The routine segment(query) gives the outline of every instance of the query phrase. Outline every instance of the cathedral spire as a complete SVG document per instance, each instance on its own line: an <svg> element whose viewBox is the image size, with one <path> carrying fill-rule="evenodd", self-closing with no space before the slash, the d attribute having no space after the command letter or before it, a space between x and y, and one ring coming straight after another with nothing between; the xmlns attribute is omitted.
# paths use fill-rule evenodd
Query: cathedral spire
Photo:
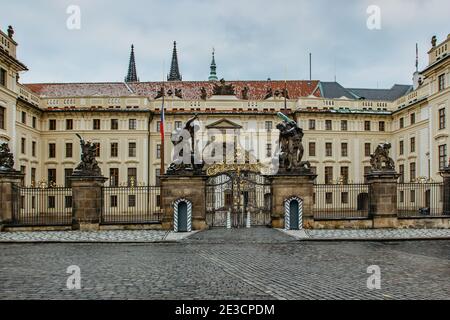
<svg viewBox="0 0 450 320"><path fill-rule="evenodd" d="M213 47L212 55L212 59L210 67L210 74L208 80L211 81L217 81L218 79L216 73L215 53L215 51Z"/></svg>
<svg viewBox="0 0 450 320"><path fill-rule="evenodd" d="M171 64L170 73L167 78L168 81L181 81L182 79L182 77L179 71L178 60L177 56L176 41L174 41L174 45L173 49L172 60Z"/></svg>
<svg viewBox="0 0 450 320"><path fill-rule="evenodd" d="M134 49L134 45L131 45L131 50L129 62L128 72L126 77L125 78L125 82L139 82L139 80L137 76L136 65L135 60Z"/></svg>

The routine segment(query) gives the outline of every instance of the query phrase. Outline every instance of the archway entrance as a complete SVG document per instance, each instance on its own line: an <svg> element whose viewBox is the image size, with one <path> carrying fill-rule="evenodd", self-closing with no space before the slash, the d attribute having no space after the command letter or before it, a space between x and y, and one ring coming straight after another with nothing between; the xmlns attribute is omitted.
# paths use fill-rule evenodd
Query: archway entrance
<svg viewBox="0 0 450 320"><path fill-rule="evenodd" d="M257 226L266 226L271 224L271 184L268 178L256 172L248 170L242 170L238 167L236 171L229 171L218 173L209 177L206 184L206 216L207 224L212 227L230 227L235 228Z"/></svg>

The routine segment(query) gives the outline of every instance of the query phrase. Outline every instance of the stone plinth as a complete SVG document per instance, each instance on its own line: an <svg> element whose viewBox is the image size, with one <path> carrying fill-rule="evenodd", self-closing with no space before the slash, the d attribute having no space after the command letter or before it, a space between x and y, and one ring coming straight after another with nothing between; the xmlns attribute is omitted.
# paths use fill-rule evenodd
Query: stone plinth
<svg viewBox="0 0 450 320"><path fill-rule="evenodd" d="M397 182L399 175L394 171L373 171L365 176L369 185L369 204L370 202L369 212L373 220L373 228L393 228L397 227L398 220L397 219Z"/></svg>
<svg viewBox="0 0 450 320"><path fill-rule="evenodd" d="M20 185L22 178L23 180L24 175L18 171L4 171L0 170L0 226L12 220L13 218L13 202L20 199L14 199L13 194L13 185Z"/></svg>
<svg viewBox="0 0 450 320"><path fill-rule="evenodd" d="M271 177L272 183L272 215L271 219L273 228L284 228L285 221L284 220L285 213L284 202L291 197L295 196L303 200L303 226L308 227L312 226L313 220L313 204L314 182L317 175L310 173L296 175L294 174L279 174Z"/></svg>
<svg viewBox="0 0 450 320"><path fill-rule="evenodd" d="M71 176L73 200L73 229L90 231L93 230L98 230L100 221L102 206L102 187L107 178L100 176Z"/></svg>
<svg viewBox="0 0 450 320"><path fill-rule="evenodd" d="M443 194L443 214L446 215L450 215L450 162L449 165L443 169L440 173L443 178L444 189Z"/></svg>
<svg viewBox="0 0 450 320"><path fill-rule="evenodd" d="M161 188L162 222L162 228L166 230L173 230L174 224L173 226L174 212L173 203L177 200L181 198L191 201L192 205L192 230L202 230L207 228L206 219L206 184L207 176L201 175L165 175L160 178L161 182Z"/></svg>

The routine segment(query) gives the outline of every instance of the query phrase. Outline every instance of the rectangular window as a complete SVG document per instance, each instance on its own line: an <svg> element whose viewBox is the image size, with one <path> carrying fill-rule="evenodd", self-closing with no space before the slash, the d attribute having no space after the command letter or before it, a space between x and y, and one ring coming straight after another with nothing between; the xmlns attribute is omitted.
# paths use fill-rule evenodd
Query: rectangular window
<svg viewBox="0 0 450 320"><path fill-rule="evenodd" d="M136 130L137 126L137 122L136 119L129 119L129 130Z"/></svg>
<svg viewBox="0 0 450 320"><path fill-rule="evenodd" d="M73 130L73 119L66 119L66 130Z"/></svg>
<svg viewBox="0 0 450 320"><path fill-rule="evenodd" d="M26 124L27 123L26 118L27 120L26 112L21 112L21 120L22 124Z"/></svg>
<svg viewBox="0 0 450 320"><path fill-rule="evenodd" d="M438 77L438 81L439 91L443 91L445 88L445 74L443 74Z"/></svg>
<svg viewBox="0 0 450 320"><path fill-rule="evenodd" d="M366 157L370 157L371 153L371 143L365 143L364 148L364 156Z"/></svg>
<svg viewBox="0 0 450 320"><path fill-rule="evenodd" d="M56 144L54 143L49 143L49 158L55 158L56 156Z"/></svg>
<svg viewBox="0 0 450 320"><path fill-rule="evenodd" d="M118 130L118 119L111 119L111 130Z"/></svg>
<svg viewBox="0 0 450 320"><path fill-rule="evenodd" d="M349 167L345 166L344 166L340 168L340 178L343 184L348 184L349 178Z"/></svg>
<svg viewBox="0 0 450 320"><path fill-rule="evenodd" d="M118 199L117 195L111 195L110 198L110 206L114 208L116 208L118 205Z"/></svg>
<svg viewBox="0 0 450 320"><path fill-rule="evenodd" d="M137 168L128 168L128 185L131 186L136 186L137 184Z"/></svg>
<svg viewBox="0 0 450 320"><path fill-rule="evenodd" d="M399 125L400 129L404 128L404 119L402 116L399 120Z"/></svg>
<svg viewBox="0 0 450 320"><path fill-rule="evenodd" d="M73 173L73 169L69 168L65 168L67 169L64 169L65 181L65 187L70 188L72 187L71 181L70 177L71 177Z"/></svg>
<svg viewBox="0 0 450 320"><path fill-rule="evenodd" d="M48 180L48 185L51 186L52 184L56 184L57 180L56 173L56 169L48 169L48 177L47 182Z"/></svg>
<svg viewBox="0 0 450 320"><path fill-rule="evenodd" d="M26 154L26 140L25 138L21 138L21 152L22 154Z"/></svg>
<svg viewBox="0 0 450 320"><path fill-rule="evenodd" d="M446 125L446 119L445 108L440 108L438 112L439 116L439 129L445 129Z"/></svg>
<svg viewBox="0 0 450 320"><path fill-rule="evenodd" d="M314 125L316 124L314 119L310 119L309 122L309 130L315 130L316 126Z"/></svg>
<svg viewBox="0 0 450 320"><path fill-rule="evenodd" d="M346 120L341 120L341 131L347 131L348 129L348 121Z"/></svg>
<svg viewBox="0 0 450 320"><path fill-rule="evenodd" d="M136 142L129 142L129 157L136 157Z"/></svg>
<svg viewBox="0 0 450 320"><path fill-rule="evenodd" d="M48 208L51 209L55 209L56 205L56 197L54 196L48 196Z"/></svg>
<svg viewBox="0 0 450 320"><path fill-rule="evenodd" d="M332 155L332 143L328 143L328 141L325 146L326 148L325 147L326 151L326 155L327 157L331 157Z"/></svg>
<svg viewBox="0 0 450 320"><path fill-rule="evenodd" d="M399 194L399 202L402 203L404 202L404 192L402 189Z"/></svg>
<svg viewBox="0 0 450 320"><path fill-rule="evenodd" d="M414 162L410 163L410 182L411 182L415 181L416 177L416 164L417 163Z"/></svg>
<svg viewBox="0 0 450 320"><path fill-rule="evenodd" d="M309 156L314 157L316 156L316 146L315 142L309 142Z"/></svg>
<svg viewBox="0 0 450 320"><path fill-rule="evenodd" d="M5 128L5 108L1 107L0 108L0 129L4 130Z"/></svg>
<svg viewBox="0 0 450 320"><path fill-rule="evenodd" d="M95 148L95 157L100 157L101 155L101 147L100 143L93 143L93 144Z"/></svg>
<svg viewBox="0 0 450 320"><path fill-rule="evenodd" d="M379 131L384 132L385 130L385 122L383 121L379 121Z"/></svg>
<svg viewBox="0 0 450 320"><path fill-rule="evenodd" d="M410 190L410 201L411 203L415 203L415 190Z"/></svg>
<svg viewBox="0 0 450 320"><path fill-rule="evenodd" d="M56 129L56 120L54 119L50 119L49 122L49 130L51 131L55 131Z"/></svg>
<svg viewBox="0 0 450 320"><path fill-rule="evenodd" d="M128 207L135 207L136 205L136 195L129 195L128 198Z"/></svg>
<svg viewBox="0 0 450 320"><path fill-rule="evenodd" d="M327 167L329 166L325 167L325 184L331 184L333 180L333 167Z"/></svg>
<svg viewBox="0 0 450 320"><path fill-rule="evenodd" d="M410 140L410 152L413 153L414 153L416 148L415 147L415 137L411 137Z"/></svg>
<svg viewBox="0 0 450 320"><path fill-rule="evenodd" d="M32 119L32 127L35 128L36 128L36 126L37 118L33 116Z"/></svg>
<svg viewBox="0 0 450 320"><path fill-rule="evenodd" d="M175 129L182 129L182 121L175 121Z"/></svg>
<svg viewBox="0 0 450 320"><path fill-rule="evenodd" d="M332 129L332 120L326 120L325 122L325 126L326 130L331 131Z"/></svg>
<svg viewBox="0 0 450 320"><path fill-rule="evenodd" d="M112 144L111 142L111 157L114 157L112 158L118 157L118 144L117 142L113 142Z"/></svg>
<svg viewBox="0 0 450 320"><path fill-rule="evenodd" d="M25 186L26 176L26 166L21 166L20 168L20 172L24 175L22 179L21 184L23 186Z"/></svg>
<svg viewBox="0 0 450 320"><path fill-rule="evenodd" d="M365 121L364 124L364 130L366 131L370 131L371 129L371 122L369 121Z"/></svg>
<svg viewBox="0 0 450 320"><path fill-rule="evenodd" d="M1 68L0 69L0 85L6 87L7 85L7 74L5 69Z"/></svg>
<svg viewBox="0 0 450 320"><path fill-rule="evenodd" d="M341 203L344 204L348 204L349 202L348 203L349 199L349 195L348 192L341 192Z"/></svg>
<svg viewBox="0 0 450 320"><path fill-rule="evenodd" d="M399 143L399 155L403 155L404 153L404 143L405 142L401 141Z"/></svg>
<svg viewBox="0 0 450 320"><path fill-rule="evenodd" d="M156 147L156 158L159 159L161 158L161 144L157 144Z"/></svg>
<svg viewBox="0 0 450 320"><path fill-rule="evenodd" d="M343 142L342 144L341 142L341 156L344 157L348 157L348 143Z"/></svg>
<svg viewBox="0 0 450 320"><path fill-rule="evenodd" d="M110 168L110 186L113 187L117 187L119 184L119 169L117 168Z"/></svg>
<svg viewBox="0 0 450 320"><path fill-rule="evenodd" d="M65 196L65 208L72 208L72 196Z"/></svg>
<svg viewBox="0 0 450 320"><path fill-rule="evenodd" d="M160 186L161 185L160 178L160 169L158 168L159 169L155 169L155 184L156 186Z"/></svg>
<svg viewBox="0 0 450 320"><path fill-rule="evenodd" d="M267 157L271 157L272 155L272 143L271 145L270 143L266 145L266 155Z"/></svg>
<svg viewBox="0 0 450 320"><path fill-rule="evenodd" d="M66 158L72 158L73 156L73 144L71 143L66 143Z"/></svg>
<svg viewBox="0 0 450 320"><path fill-rule="evenodd" d="M93 130L100 130L101 124L101 123L100 119L93 119Z"/></svg>
<svg viewBox="0 0 450 320"><path fill-rule="evenodd" d="M31 186L34 187L36 186L36 168L31 168Z"/></svg>
<svg viewBox="0 0 450 320"><path fill-rule="evenodd" d="M156 132L160 132L161 126L161 121L157 121L156 124Z"/></svg>
<svg viewBox="0 0 450 320"><path fill-rule="evenodd" d="M439 168L442 169L447 165L447 145L440 145L438 146L439 162Z"/></svg>
<svg viewBox="0 0 450 320"><path fill-rule="evenodd" d="M415 117L415 113L411 113L410 116L410 123L411 125L415 124L416 120Z"/></svg>
<svg viewBox="0 0 450 320"><path fill-rule="evenodd" d="M272 130L273 126L273 125L272 121L266 121L265 124L265 128L267 132L270 132Z"/></svg>
<svg viewBox="0 0 450 320"><path fill-rule="evenodd" d="M403 178L405 178L404 171L405 173L405 168L403 164L399 165L399 176L400 174L399 181L400 183L404 183L405 179Z"/></svg>
<svg viewBox="0 0 450 320"><path fill-rule="evenodd" d="M325 200L326 204L332 204L332 192L326 192L325 195Z"/></svg>

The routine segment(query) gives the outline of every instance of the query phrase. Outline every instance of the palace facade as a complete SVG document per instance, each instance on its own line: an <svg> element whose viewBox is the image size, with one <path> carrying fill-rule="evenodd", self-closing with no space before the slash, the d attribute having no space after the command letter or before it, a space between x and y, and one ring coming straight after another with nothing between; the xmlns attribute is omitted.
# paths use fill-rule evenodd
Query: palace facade
<svg viewBox="0 0 450 320"><path fill-rule="evenodd" d="M0 31L0 141L8 143L15 157L15 167L25 174L24 185L36 185L43 183L61 185L71 184L68 178L80 159L79 141L75 133L97 144L97 158L104 176L110 179L109 185L118 185L136 181L141 184L159 184L161 156L160 114L163 103L165 108L165 169L170 165L172 146L170 139L172 130L182 127L196 113L205 129L225 131L241 137L244 145L248 142L261 154L269 156L275 152L276 146L273 137L276 133L277 112L282 111L295 119L304 131L304 160L308 160L317 174L317 183L362 182L370 166L370 155L379 143L388 142L392 144L391 154L403 182L423 180L442 181L438 171L447 163L449 146L450 78L450 36L439 44L434 37L429 52L429 64L423 71L414 73L413 85L394 85L389 89L345 88L338 83L313 80L285 81L218 81L215 59L213 54L208 81L186 81L182 79L178 63L176 43L173 48L172 63L166 82L139 82L132 46L127 76L123 82L99 83L43 83L21 84L19 74L29 69L17 59L13 28L9 28L6 33Z"/></svg>

